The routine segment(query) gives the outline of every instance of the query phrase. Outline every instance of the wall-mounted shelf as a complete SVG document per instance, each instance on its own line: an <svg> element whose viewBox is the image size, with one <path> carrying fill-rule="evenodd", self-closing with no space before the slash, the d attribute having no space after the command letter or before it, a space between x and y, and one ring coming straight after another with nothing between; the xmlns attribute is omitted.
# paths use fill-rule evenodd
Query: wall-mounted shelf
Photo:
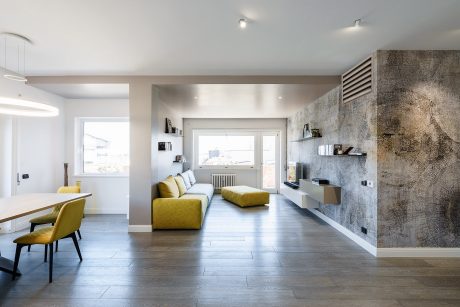
<svg viewBox="0 0 460 307"><path fill-rule="evenodd" d="M334 155L318 155L318 156L335 157L366 157L367 155L367 153L362 153L358 155L354 154L344 154L338 155L340 154Z"/></svg>
<svg viewBox="0 0 460 307"><path fill-rule="evenodd" d="M174 163L178 163L182 164L186 162L176 161L171 161Z"/></svg>
<svg viewBox="0 0 460 307"><path fill-rule="evenodd" d="M313 183L309 180L303 179L299 179L300 186L300 190L305 193L310 197L319 202L323 204L333 204L337 205L341 203L341 187L333 185L328 184L322 185L318 185Z"/></svg>
<svg viewBox="0 0 460 307"><path fill-rule="evenodd" d="M178 133L180 132L176 133L165 133L165 134L176 137L182 137L184 136Z"/></svg>
<svg viewBox="0 0 460 307"><path fill-rule="evenodd" d="M303 138L291 141L292 142L300 142L312 139L317 139L322 137L320 136L318 137L311 137Z"/></svg>

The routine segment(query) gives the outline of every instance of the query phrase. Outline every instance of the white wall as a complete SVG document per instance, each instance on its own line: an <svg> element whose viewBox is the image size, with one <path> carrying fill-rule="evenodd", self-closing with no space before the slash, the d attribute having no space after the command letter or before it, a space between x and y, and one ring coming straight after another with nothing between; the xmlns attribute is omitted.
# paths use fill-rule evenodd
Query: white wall
<svg viewBox="0 0 460 307"><path fill-rule="evenodd" d="M206 129L210 130L215 129L255 129L281 131L280 141L281 153L280 151L281 169L283 170L286 163L286 119L282 118L278 119L184 119L184 156L191 162L186 165L191 165L193 158L193 129ZM219 169L218 173L233 173L237 174L237 185L247 185L255 187L259 187L259 170L223 170ZM211 183L211 174L216 172L216 170L204 169L194 169L194 172L199 182L207 183ZM281 171L281 181L285 181L285 172L286 171Z"/></svg>
<svg viewBox="0 0 460 307"><path fill-rule="evenodd" d="M76 181L81 181L81 187L83 192L91 192L93 196L87 199L85 211L90 214L125 214L128 212L129 176L107 176L75 175L75 164L77 163L75 154L76 134L76 119L80 117L129 117L129 100L125 99L67 99L65 103L66 105L66 147L66 160L69 164L69 184L75 184Z"/></svg>
<svg viewBox="0 0 460 307"><path fill-rule="evenodd" d="M6 156L2 156L3 179L7 180L7 172L11 172L14 179L14 173L29 174L30 178L22 180L19 186L12 182L11 187L18 194L37 192L54 192L63 183L64 143L64 104L62 98L22 83L0 78L0 96L16 97L20 94L25 99L45 103L57 107L60 112L60 116L43 118L33 117L14 117L13 121L3 119L3 132L0 153L12 153L10 160ZM15 220L10 224L9 230L18 230L29 226L28 221L33 215ZM8 184L3 189L3 196L8 196Z"/></svg>

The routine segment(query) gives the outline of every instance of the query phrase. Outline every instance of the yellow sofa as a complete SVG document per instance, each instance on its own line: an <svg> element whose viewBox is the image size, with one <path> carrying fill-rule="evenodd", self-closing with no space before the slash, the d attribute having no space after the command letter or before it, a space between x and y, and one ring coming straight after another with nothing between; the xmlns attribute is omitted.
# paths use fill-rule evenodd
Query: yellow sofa
<svg viewBox="0 0 460 307"><path fill-rule="evenodd" d="M159 183L158 187L160 198L153 199L152 208L153 229L201 229L204 220L205 214L212 197L211 189L213 185L201 184L196 184L194 190L192 187L187 190L181 176L172 177L171 175L167 179Z"/></svg>

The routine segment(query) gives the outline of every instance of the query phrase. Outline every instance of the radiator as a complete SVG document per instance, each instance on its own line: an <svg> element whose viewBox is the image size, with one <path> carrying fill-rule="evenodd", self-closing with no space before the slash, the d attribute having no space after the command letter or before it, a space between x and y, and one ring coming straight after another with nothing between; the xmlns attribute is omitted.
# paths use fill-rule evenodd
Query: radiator
<svg viewBox="0 0 460 307"><path fill-rule="evenodd" d="M212 183L213 185L215 190L219 190L223 187L228 186L235 186L236 184L236 174L211 174L212 179Z"/></svg>

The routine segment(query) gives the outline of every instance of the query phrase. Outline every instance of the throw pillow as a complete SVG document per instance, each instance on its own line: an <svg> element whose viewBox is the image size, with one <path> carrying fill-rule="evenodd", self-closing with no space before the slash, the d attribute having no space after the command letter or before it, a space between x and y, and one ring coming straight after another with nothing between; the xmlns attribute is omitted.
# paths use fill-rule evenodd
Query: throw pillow
<svg viewBox="0 0 460 307"><path fill-rule="evenodd" d="M186 172L182 173L180 175L183 179L187 190L191 188L191 185L190 178Z"/></svg>
<svg viewBox="0 0 460 307"><path fill-rule="evenodd" d="M161 198L178 198L179 196L179 189L176 183L176 182L172 176L169 176L166 180L162 181L158 184L159 193Z"/></svg>
<svg viewBox="0 0 460 307"><path fill-rule="evenodd" d="M182 177L183 176L177 175L179 176L175 176L174 179L175 180L179 190L179 196L180 196L184 195L187 190L186 186Z"/></svg>
<svg viewBox="0 0 460 307"><path fill-rule="evenodd" d="M191 185L193 185L197 182L193 172L192 170L188 170L187 172L189 176Z"/></svg>

